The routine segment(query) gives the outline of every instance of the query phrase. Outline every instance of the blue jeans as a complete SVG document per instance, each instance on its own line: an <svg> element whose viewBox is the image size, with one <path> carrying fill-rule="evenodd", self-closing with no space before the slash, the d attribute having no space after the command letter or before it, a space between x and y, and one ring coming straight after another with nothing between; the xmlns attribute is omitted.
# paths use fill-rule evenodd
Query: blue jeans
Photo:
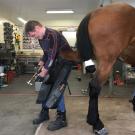
<svg viewBox="0 0 135 135"><path fill-rule="evenodd" d="M64 95L62 95L60 100L58 104L56 109L58 110L56 111L64 112L67 110L65 108ZM46 102L43 102L42 105L43 108L47 108L48 109L46 105Z"/></svg>

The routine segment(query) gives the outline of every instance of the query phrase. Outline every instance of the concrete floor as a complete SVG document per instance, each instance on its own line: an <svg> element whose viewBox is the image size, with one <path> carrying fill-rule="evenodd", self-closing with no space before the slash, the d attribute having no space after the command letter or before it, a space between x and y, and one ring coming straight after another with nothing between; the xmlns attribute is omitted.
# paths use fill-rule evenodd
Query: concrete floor
<svg viewBox="0 0 135 135"><path fill-rule="evenodd" d="M0 89L0 135L57 135L69 135L73 134L84 135L93 135L91 126L86 123L86 119L88 104L88 97L87 93L82 94L81 90L87 88L88 80L89 76L83 76L81 81L79 82L76 80L77 74L74 70L69 79L69 85L72 92L72 96L71 97L66 90L65 96L67 111L68 127L64 128L60 130L51 132L46 129L48 122L44 123L37 127L32 125L32 120L37 116L40 109L40 105L36 105L35 102L37 94L34 89L34 85L30 87L26 85L26 81L32 76L30 75L25 75L14 78L16 79L7 87ZM108 85L105 86L102 91L99 100L99 108L100 116L109 132L109 135L135 135L135 114L132 110L132 105L127 101L129 100L134 87L132 84L128 84L128 85L120 87L113 87L113 92L109 91ZM55 111L51 109L50 115L52 121L55 117Z"/></svg>

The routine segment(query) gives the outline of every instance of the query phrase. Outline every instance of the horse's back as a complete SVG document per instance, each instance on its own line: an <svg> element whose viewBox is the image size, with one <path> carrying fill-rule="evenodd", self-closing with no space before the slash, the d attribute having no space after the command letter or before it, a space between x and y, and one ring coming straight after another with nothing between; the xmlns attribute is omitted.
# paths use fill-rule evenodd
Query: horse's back
<svg viewBox="0 0 135 135"><path fill-rule="evenodd" d="M118 28L121 30L126 31L128 28L130 31L135 33L133 28L135 28L135 8L127 4L121 3L117 3L119 4L113 4L103 7L99 8L91 13L90 22L89 20L90 26L90 33L94 32L93 33L97 31L97 32L101 31L102 34L106 32L108 33L110 29L110 32L117 32L115 31L119 29ZM126 26L128 27L125 27Z"/></svg>
<svg viewBox="0 0 135 135"><path fill-rule="evenodd" d="M100 7L93 11L92 14L94 14L95 18L97 14L98 15L101 15L98 13L103 13L104 11L107 15L107 13L111 14L109 13L113 13L117 12L121 14L122 13L127 12L131 12L131 10L135 10L135 8L132 6L128 4L124 3L112 3L114 4L107 5L103 7Z"/></svg>

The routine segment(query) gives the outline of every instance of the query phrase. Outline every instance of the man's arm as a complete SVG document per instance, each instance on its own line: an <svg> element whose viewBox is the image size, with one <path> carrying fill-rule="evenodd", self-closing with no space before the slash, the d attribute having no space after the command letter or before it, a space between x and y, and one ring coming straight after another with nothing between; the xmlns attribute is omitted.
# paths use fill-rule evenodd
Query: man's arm
<svg viewBox="0 0 135 135"><path fill-rule="evenodd" d="M45 77L47 75L48 71L48 70L43 67L42 66L41 72L39 74L40 77Z"/></svg>
<svg viewBox="0 0 135 135"><path fill-rule="evenodd" d="M42 69L42 70L39 75L42 77L45 77L48 72L49 69L52 65L55 59L57 51L57 47L58 43L57 35L55 32L54 34L50 34L50 42L49 49L47 55L48 56L47 60L46 60L43 68Z"/></svg>

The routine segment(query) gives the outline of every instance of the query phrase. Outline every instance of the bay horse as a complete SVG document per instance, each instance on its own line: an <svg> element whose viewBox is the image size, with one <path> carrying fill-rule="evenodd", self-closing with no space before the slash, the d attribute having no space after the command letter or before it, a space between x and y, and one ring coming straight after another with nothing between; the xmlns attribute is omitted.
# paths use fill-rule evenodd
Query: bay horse
<svg viewBox="0 0 135 135"><path fill-rule="evenodd" d="M128 63L132 65L135 65L135 54L134 56L135 50L135 8L127 4L123 3L115 3L102 7L100 7L93 11L88 14L81 22L78 28L77 33L77 39L76 43L78 51L79 52L71 52L64 56L68 58L75 61L79 60L79 56L82 61L85 61L89 59L95 59L97 64L95 76L90 82L89 85L90 92L89 90L89 104L87 118L87 123L91 125L96 132L95 133L99 135L103 135L108 134L101 129L104 129L104 125L99 116L98 105L98 98L102 87L104 83L107 79L112 70L112 68L117 59L119 58L123 59L126 63Z"/></svg>

